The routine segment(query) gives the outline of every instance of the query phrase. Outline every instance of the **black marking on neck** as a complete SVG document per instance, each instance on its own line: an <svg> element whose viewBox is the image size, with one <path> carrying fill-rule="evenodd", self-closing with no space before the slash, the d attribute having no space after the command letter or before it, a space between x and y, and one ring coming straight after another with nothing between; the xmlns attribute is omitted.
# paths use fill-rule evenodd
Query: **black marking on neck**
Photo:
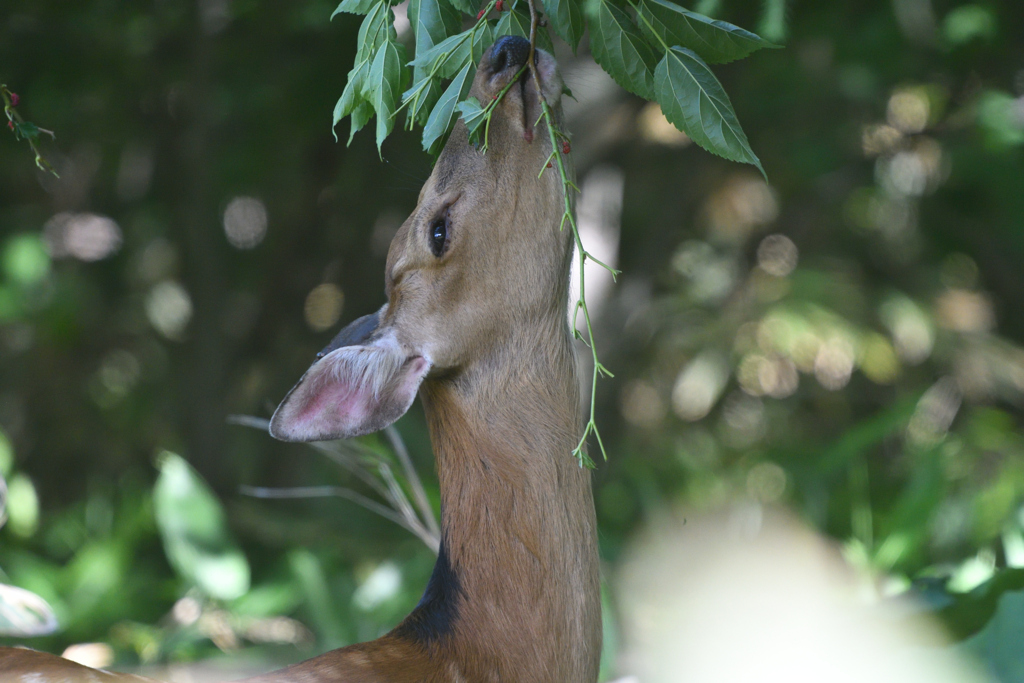
<svg viewBox="0 0 1024 683"><path fill-rule="evenodd" d="M459 605L463 596L459 577L451 565L446 548L446 540L442 537L437 560L424 593L417 606L393 631L394 635L429 644L452 634L458 617Z"/></svg>

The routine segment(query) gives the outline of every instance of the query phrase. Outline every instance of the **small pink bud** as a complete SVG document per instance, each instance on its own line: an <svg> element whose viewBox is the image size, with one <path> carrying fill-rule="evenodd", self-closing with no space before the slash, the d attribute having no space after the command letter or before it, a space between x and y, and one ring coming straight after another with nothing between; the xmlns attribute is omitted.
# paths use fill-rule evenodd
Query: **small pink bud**
<svg viewBox="0 0 1024 683"><path fill-rule="evenodd" d="M570 153L571 149L570 143L567 141L563 141L562 144L562 153L566 155Z"/></svg>
<svg viewBox="0 0 1024 683"><path fill-rule="evenodd" d="M20 99L17 93L11 92L11 105L15 107L19 105Z"/></svg>
<svg viewBox="0 0 1024 683"><path fill-rule="evenodd" d="M478 22L485 14L485 9L481 9L478 14L476 18Z"/></svg>

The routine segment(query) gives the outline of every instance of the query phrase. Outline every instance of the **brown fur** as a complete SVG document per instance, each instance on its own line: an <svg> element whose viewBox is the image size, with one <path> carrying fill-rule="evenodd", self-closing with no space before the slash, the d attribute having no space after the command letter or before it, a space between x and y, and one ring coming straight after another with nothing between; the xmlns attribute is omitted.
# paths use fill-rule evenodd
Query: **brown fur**
<svg viewBox="0 0 1024 683"><path fill-rule="evenodd" d="M591 683L597 680L601 629L596 528L589 473L579 468L570 454L580 435L579 393L569 327L566 319L571 233L558 230L563 206L562 185L555 169L536 177L551 151L546 130L532 131L540 110L533 80L515 84L498 107L490 131L490 148L485 155L469 144L465 127L459 122L421 193L418 206L396 235L387 259L386 286L389 303L374 334L407 358L426 358L432 368L420 388L436 456L442 503L442 555L424 602L392 632L378 640L343 648L255 680L251 683L454 683L458 682ZM509 81L517 66L493 73L485 54L471 94L486 103ZM550 55L537 53L545 97L558 115L561 83ZM426 236L433 221L448 212L451 248L439 259L430 252ZM282 405L281 431L286 433L291 417ZM0 651L0 667L13 656Z"/></svg>

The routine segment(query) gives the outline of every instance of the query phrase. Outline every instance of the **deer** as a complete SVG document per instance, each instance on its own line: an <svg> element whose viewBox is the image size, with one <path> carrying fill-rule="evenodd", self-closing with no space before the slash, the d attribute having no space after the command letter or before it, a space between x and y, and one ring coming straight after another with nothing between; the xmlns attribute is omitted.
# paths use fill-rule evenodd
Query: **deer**
<svg viewBox="0 0 1024 683"><path fill-rule="evenodd" d="M320 354L275 411L268 431L278 440L303 442L355 437L383 429L405 414L420 395L435 457L441 500L441 541L437 561L419 604L397 627L376 640L337 649L279 671L249 679L251 683L446 683L451 682L596 683L602 642L599 563L591 476L571 455L582 434L582 408L568 307L570 265L573 253L571 231L559 229L565 202L560 174L542 171L552 152L540 113L544 98L560 126L562 83L554 58L518 36L500 38L482 57L469 94L488 103L516 78L494 109L486 153L474 145L462 120L456 124L419 196L416 208L395 235L386 260L384 307L347 325ZM37 683L63 681L138 681L143 679L96 671L49 654L3 647L0 651L0 680Z"/></svg>

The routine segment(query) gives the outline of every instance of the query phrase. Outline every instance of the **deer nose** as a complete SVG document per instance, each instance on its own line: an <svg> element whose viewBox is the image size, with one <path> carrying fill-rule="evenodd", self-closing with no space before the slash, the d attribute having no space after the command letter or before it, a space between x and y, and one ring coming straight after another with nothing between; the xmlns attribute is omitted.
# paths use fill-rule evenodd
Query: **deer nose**
<svg viewBox="0 0 1024 683"><path fill-rule="evenodd" d="M529 41L522 37L509 35L502 38L496 42L491 52L490 65L492 73L496 74L508 69L517 69L526 63L528 59L530 47Z"/></svg>

